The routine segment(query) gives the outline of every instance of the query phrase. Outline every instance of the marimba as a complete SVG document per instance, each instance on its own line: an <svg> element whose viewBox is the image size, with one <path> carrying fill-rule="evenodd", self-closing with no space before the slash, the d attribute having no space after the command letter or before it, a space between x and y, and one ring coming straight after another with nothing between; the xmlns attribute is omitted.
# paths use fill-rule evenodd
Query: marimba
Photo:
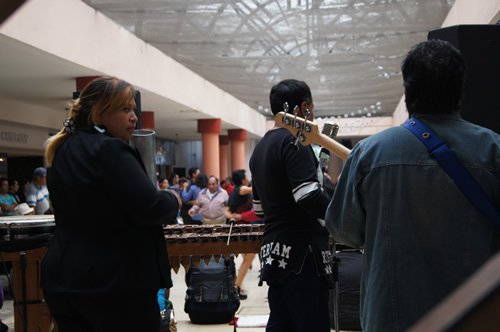
<svg viewBox="0 0 500 332"><path fill-rule="evenodd" d="M227 256L231 254L250 253L258 253L260 249L262 236L264 227L263 224L235 224L232 226L223 224L209 225L169 225L164 227L170 264L173 270L177 273L181 265L187 270L192 263L198 266L200 261L203 260L207 263L213 255L217 262L223 254Z"/></svg>
<svg viewBox="0 0 500 332"><path fill-rule="evenodd" d="M15 332L22 332L27 325L29 331L50 331L51 319L50 313L44 301L43 292L39 287L40 283L40 264L47 251L47 239L41 236L53 231L55 226L53 214L45 216L34 216L6 217L0 218L0 260L12 262L12 284L16 300L14 304L15 318ZM187 270L191 264L198 265L202 259L208 262L212 256L218 261L222 255L226 256L243 253L259 253L263 229L263 225L243 224L234 224L232 228L228 225L223 224L219 225L166 225L164 229L170 264L173 270L177 273L181 265Z"/></svg>

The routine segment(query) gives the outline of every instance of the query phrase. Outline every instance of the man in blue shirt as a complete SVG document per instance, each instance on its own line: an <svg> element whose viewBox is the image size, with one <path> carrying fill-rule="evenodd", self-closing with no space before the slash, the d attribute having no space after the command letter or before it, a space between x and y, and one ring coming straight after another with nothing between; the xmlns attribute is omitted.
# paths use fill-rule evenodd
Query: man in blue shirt
<svg viewBox="0 0 500 332"><path fill-rule="evenodd" d="M191 217L188 212L189 210L194 204L200 192L206 185L206 175L201 175L199 168L189 168L190 183L184 183L184 187L181 193L182 200L183 202L181 210L181 215L183 219L184 224L201 224L202 217L199 213Z"/></svg>
<svg viewBox="0 0 500 332"><path fill-rule="evenodd" d="M26 196L27 204L35 209L35 214L40 215L46 214L51 212L51 207L49 198L49 194L48 190L46 186L46 169L43 167L39 167L34 170L33 176L33 180L28 189Z"/></svg>
<svg viewBox="0 0 500 332"><path fill-rule="evenodd" d="M401 126L388 129L364 140L354 147L346 163L326 215L326 225L336 241L365 249L364 271L361 286L361 316L363 331L405 331L471 275L499 249L499 230L470 203L420 141L407 129ZM463 90L465 63L461 53L446 41L431 40L416 45L408 54L402 65L407 109L410 115L419 119L431 128L456 154L463 164L480 185L497 209L500 209L500 136L492 131L463 120L458 113Z"/></svg>

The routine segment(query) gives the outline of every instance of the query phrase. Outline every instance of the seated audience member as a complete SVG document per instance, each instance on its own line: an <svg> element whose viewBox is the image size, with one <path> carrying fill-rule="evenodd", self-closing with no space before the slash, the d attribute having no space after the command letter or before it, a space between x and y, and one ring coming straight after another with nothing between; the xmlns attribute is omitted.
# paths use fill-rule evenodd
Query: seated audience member
<svg viewBox="0 0 500 332"><path fill-rule="evenodd" d="M49 192L46 186L46 169L43 167L39 167L34 170L33 176L33 180L30 185L26 194L26 198L27 204L35 209L35 215L42 215L47 213L51 213L51 207L49 197Z"/></svg>
<svg viewBox="0 0 500 332"><path fill-rule="evenodd" d="M21 200L20 191L19 192L20 187L19 183L16 179L12 179L10 180L9 181L9 187L10 189L9 194L13 196L18 204L23 202L25 202Z"/></svg>
<svg viewBox="0 0 500 332"><path fill-rule="evenodd" d="M27 179L23 179L20 183L20 189L18 192L19 197L21 201L22 202L26 202L26 195L30 187L31 183L31 181Z"/></svg>
<svg viewBox="0 0 500 332"><path fill-rule="evenodd" d="M2 177L1 179L0 177L0 205L3 217L4 216L10 216L14 214L14 211L18 204L19 204L16 200L14 196L9 193L9 182L7 178Z"/></svg>

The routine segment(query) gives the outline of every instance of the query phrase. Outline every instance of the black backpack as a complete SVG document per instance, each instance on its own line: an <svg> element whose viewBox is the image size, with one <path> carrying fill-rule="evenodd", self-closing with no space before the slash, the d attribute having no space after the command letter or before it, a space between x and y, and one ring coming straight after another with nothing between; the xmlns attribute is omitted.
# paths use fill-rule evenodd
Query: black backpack
<svg viewBox="0 0 500 332"><path fill-rule="evenodd" d="M232 258L225 260L223 256L217 263L213 256L207 265L202 259L198 268L191 264L186 276L187 290L184 310L189 316L192 323L199 324L220 324L230 322L233 318L240 305L240 302L236 288L234 284L235 278L235 268L234 259Z"/></svg>

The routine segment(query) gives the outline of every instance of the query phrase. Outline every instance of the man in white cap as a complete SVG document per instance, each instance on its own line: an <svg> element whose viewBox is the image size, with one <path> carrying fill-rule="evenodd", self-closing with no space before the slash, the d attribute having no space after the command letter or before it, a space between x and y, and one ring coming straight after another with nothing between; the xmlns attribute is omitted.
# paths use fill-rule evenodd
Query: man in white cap
<svg viewBox="0 0 500 332"><path fill-rule="evenodd" d="M39 167L34 170L33 175L33 180L26 194L26 198L27 204L35 209L35 214L40 215L45 214L50 211L50 207L49 194L48 190L46 186L46 169L43 167Z"/></svg>

